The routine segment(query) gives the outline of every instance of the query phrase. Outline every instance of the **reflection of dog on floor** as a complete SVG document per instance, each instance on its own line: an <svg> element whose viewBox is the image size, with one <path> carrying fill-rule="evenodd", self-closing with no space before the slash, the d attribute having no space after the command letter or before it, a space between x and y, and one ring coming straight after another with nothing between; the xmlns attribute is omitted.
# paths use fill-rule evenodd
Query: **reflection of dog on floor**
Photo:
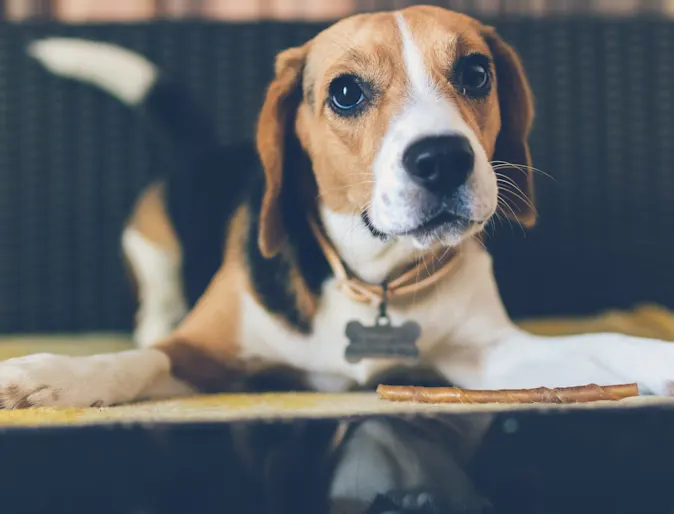
<svg viewBox="0 0 674 514"><path fill-rule="evenodd" d="M490 512L491 506L475 487L465 469L491 420L491 416L472 416L454 419L424 418L411 419L385 418L371 419L355 423L346 429L341 442L335 451L335 462L329 493L331 514L389 514L398 513L451 514L455 513L476 514Z"/></svg>
<svg viewBox="0 0 674 514"><path fill-rule="evenodd" d="M491 415L475 414L448 418L422 416L413 418L379 417L343 422L312 421L305 424L240 426L235 431L235 445L253 482L263 480L258 486L264 491L264 508L274 514L320 513L339 514L476 514L492 512L492 506L474 484L467 470L493 419Z"/></svg>
<svg viewBox="0 0 674 514"><path fill-rule="evenodd" d="M273 514L476 514L491 512L492 506L473 483L469 471L474 457L493 422L493 415L473 413L469 415L447 416L420 415L412 417L380 416L344 421L328 420L296 421L292 423L254 424L244 423L233 427L233 445L244 468L234 472L239 476L246 476L259 492L254 493L263 504L253 507L253 512L263 511ZM403 385L412 383L433 387L447 384L430 370L399 368L376 378L375 382ZM247 378L244 388L249 391L281 391L301 388L291 373L283 376L276 371Z"/></svg>

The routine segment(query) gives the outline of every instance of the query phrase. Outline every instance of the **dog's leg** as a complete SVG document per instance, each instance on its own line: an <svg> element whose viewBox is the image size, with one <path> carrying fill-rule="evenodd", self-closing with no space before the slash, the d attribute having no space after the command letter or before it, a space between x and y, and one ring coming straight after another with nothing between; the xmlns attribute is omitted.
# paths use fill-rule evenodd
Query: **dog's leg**
<svg viewBox="0 0 674 514"><path fill-rule="evenodd" d="M447 360L438 366L450 380L453 375L460 375L456 383L465 387L490 389L505 388L564 387L594 383L602 385L637 382L641 394L670 395L674 393L672 385L674 381L674 343L607 333L559 337L540 337L515 330L512 334L491 345L473 348L469 351L473 365L470 372L466 373L467 366L460 370L460 360Z"/></svg>
<svg viewBox="0 0 674 514"><path fill-rule="evenodd" d="M138 289L139 306L136 317L136 326L134 332L134 340L140 347L147 347L167 337L187 313L187 307L182 288L180 257L177 251L163 249L149 240L139 231L132 228L126 228L123 234L122 241L123 250L132 270Z"/></svg>
<svg viewBox="0 0 674 514"><path fill-rule="evenodd" d="M188 394L191 390L188 386L172 377L170 359L164 352L154 349L139 349L116 353L79 357L48 354L35 354L0 362L0 409L15 409L44 406L73 407L105 406L145 399L157 399Z"/></svg>
<svg viewBox="0 0 674 514"><path fill-rule="evenodd" d="M69 356L49 354L35 354L0 362L0 409L15 409L46 406L69 407L107 406L143 400L154 400L187 395L197 392L224 392L244 378L243 369L229 352L221 333L211 331L219 325L216 312L208 308L194 310L186 320L193 320L198 329L193 331L189 323L182 326L168 338L153 347L108 354L88 356ZM213 346L213 342L223 351L219 354ZM225 334L232 331L225 325Z"/></svg>

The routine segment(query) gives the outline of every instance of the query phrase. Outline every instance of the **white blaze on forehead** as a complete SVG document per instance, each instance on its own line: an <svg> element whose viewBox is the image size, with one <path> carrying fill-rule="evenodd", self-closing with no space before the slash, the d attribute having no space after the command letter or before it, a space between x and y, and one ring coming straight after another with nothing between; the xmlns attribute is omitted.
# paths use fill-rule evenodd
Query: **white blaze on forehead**
<svg viewBox="0 0 674 514"><path fill-rule="evenodd" d="M437 91L429 75L426 70L422 53L414 40L411 32L401 13L396 13L396 20L402 37L403 47L403 56L409 81L414 93L421 95L437 96Z"/></svg>
<svg viewBox="0 0 674 514"><path fill-rule="evenodd" d="M458 133L468 135L471 131L456 106L445 98L433 80L426 66L423 53L417 44L409 27L402 13L396 13L396 19L401 35L403 46L402 51L405 68L410 88L407 107L398 118L425 118L427 123L417 129L419 136L449 133Z"/></svg>

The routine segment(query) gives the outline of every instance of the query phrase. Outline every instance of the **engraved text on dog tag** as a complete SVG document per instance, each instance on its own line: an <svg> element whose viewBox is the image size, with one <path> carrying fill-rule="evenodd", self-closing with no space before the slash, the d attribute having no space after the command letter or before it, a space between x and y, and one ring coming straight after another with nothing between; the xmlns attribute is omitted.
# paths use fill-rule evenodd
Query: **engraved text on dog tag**
<svg viewBox="0 0 674 514"><path fill-rule="evenodd" d="M351 321L347 323L345 333L350 342L345 351L345 357L348 362L355 363L365 358L381 358L416 359L420 356L416 343L421 333L421 329L418 323L409 321L400 326L393 326L386 312L386 289L384 285L382 300L379 309L379 313L373 326L366 326L357 321Z"/></svg>
<svg viewBox="0 0 674 514"><path fill-rule="evenodd" d="M378 318L375 326L366 326L357 321L350 321L346 327L346 335L350 341L345 352L346 361L354 363L366 358L392 358L415 359L419 358L419 351L416 344L421 332L419 323L409 321L398 327L394 327L388 322L383 322Z"/></svg>

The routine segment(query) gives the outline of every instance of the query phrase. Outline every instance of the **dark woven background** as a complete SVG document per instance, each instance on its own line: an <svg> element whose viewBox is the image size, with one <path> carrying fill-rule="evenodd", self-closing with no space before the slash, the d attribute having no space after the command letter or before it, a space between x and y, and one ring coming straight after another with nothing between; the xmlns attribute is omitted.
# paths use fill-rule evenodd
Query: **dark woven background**
<svg viewBox="0 0 674 514"><path fill-rule="evenodd" d="M52 78L24 56L24 47L32 39L49 35L69 35L117 42L142 52L173 74L183 78L199 101L217 117L223 142L248 138L270 74L273 55L280 49L303 42L320 29L319 25L276 23L234 25L198 22L156 23L134 25L66 26L55 24L0 25L0 332L124 330L131 326L133 303L123 274L118 243L122 224L138 191L162 170L157 152L138 120L117 102L91 88ZM540 225L524 237L518 226L500 226L490 242L496 255L498 277L508 306L514 315L590 313L605 308L653 300L674 307L674 174L670 169L674 156L674 23L652 20L565 20L513 20L494 23L522 54L537 98L538 117L532 141L535 165L555 178L538 177L537 189Z"/></svg>

